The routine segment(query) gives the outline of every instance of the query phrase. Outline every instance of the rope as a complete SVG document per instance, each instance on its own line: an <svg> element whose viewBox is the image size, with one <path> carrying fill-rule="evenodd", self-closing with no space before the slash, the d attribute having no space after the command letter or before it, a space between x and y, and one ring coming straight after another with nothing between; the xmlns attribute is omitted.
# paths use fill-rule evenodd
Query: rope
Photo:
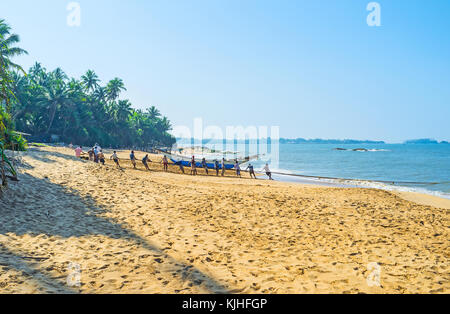
<svg viewBox="0 0 450 314"><path fill-rule="evenodd" d="M438 182L419 182L397 181L388 181L378 180L358 179L338 178L334 177L314 176L309 175L289 174L277 172L272 172L272 174L287 176L306 178L317 179L324 179L335 180L361 182L361 181L365 182L382 183L393 185L431 185L450 184L450 181ZM148 160L147 163L162 163L162 158L160 162ZM119 160L127 161L131 161L131 159L125 158L119 158ZM169 159L169 166L177 166L175 165ZM255 173L264 174L264 172L259 171L255 171ZM241 172L247 172L249 171L241 169ZM140 161L139 159L136 159L136 163ZM87 153L82 152L86 155ZM210 169L214 170L213 168ZM230 169L227 170L230 171Z"/></svg>
<svg viewBox="0 0 450 314"><path fill-rule="evenodd" d="M297 177L307 178L324 179L338 180L347 181L361 181L379 183L383 183L395 185L397 184L410 185L433 185L446 184L450 183L450 182L418 182L396 181L390 181L376 180L356 179L338 178L332 177L314 176L304 175L290 174L275 172L271 172L274 174Z"/></svg>

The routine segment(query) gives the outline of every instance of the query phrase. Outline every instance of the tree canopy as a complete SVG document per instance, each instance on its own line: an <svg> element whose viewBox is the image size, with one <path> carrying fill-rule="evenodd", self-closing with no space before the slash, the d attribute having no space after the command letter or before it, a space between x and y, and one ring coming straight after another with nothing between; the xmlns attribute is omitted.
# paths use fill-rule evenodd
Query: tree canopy
<svg viewBox="0 0 450 314"><path fill-rule="evenodd" d="M25 141L21 136L14 132L14 124L10 113L11 107L10 99L14 97L12 89L14 81L13 71L20 71L24 73L22 68L13 62L11 58L28 53L24 50L16 46L19 41L19 36L15 34L11 34L11 28L6 24L4 20L0 19L0 144L1 148L10 148L13 142L23 149L25 146Z"/></svg>
<svg viewBox="0 0 450 314"><path fill-rule="evenodd" d="M93 70L89 70L79 79L69 77L60 67L50 72L38 62L26 74L21 67L13 62L11 58L28 53L15 45L19 42L19 36L11 33L11 28L0 18L0 138L7 146L13 135L17 137L14 142L23 142L22 138L14 132L14 128L23 132L31 134L31 140L43 142L57 141L82 145L91 145L97 142L106 147L127 147L170 146L176 141L168 132L172 127L170 121L165 117L161 116L159 110L152 106L145 110L135 109L129 100L120 99L120 93L126 90L123 80L116 77L102 86L99 78Z"/></svg>
<svg viewBox="0 0 450 314"><path fill-rule="evenodd" d="M13 82L13 91L16 97L12 102L11 113L16 126L20 131L32 134L32 139L38 141L50 141L53 135L59 137L59 141L83 145L91 145L96 142L100 143L104 146L119 147L146 147L152 145L172 145L175 140L168 132L172 127L168 119L160 115L158 110L153 106L146 110L134 109L130 101L119 98L121 92L126 90L123 81L119 78L114 78L104 86L100 86L100 80L93 70L88 70L80 79L70 78L59 68L48 72L40 63L36 63L29 71L27 76L15 71Z"/></svg>

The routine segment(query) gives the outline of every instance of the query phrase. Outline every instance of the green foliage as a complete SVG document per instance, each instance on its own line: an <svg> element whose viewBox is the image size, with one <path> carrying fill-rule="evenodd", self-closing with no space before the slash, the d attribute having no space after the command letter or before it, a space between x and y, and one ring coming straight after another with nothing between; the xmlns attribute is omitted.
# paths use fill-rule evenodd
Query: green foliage
<svg viewBox="0 0 450 314"><path fill-rule="evenodd" d="M32 134L31 140L37 142L47 142L56 141L84 145L91 145L96 142L104 146L121 147L146 147L152 145L171 146L176 140L167 132L171 130L171 125L167 117L162 117L156 108L152 107L145 111L135 110L129 101L119 99L120 93L126 89L123 82L120 78L115 78L102 87L94 71L90 70L78 80L67 76L60 67L52 71L48 71L37 62L30 70L27 76L20 66L12 62L11 58L27 52L15 46L19 41L19 36L10 33L10 27L0 18L0 138L6 147L10 147L12 143L17 143L23 150L26 146L26 142L21 136L13 131L14 127L22 132Z"/></svg>
<svg viewBox="0 0 450 314"><path fill-rule="evenodd" d="M11 163L8 159L5 153L5 149L4 144L1 140L0 143L0 163L1 163L0 167L2 167L2 173L4 170L5 174L9 174L8 173L15 177L17 177L17 173L15 169ZM2 182L3 184L5 183L3 182Z"/></svg>
<svg viewBox="0 0 450 314"><path fill-rule="evenodd" d="M4 149L25 150L27 147L27 142L21 135L14 131L14 126L10 114L6 112L2 105L0 105L0 140Z"/></svg>
<svg viewBox="0 0 450 314"><path fill-rule="evenodd" d="M126 90L122 80L117 78L113 79L104 86L100 86L100 81L95 73L90 69L80 80L69 78L60 68L50 72L37 63L29 70L27 77L16 72L13 77L13 90L16 97L11 103L12 118L17 128L24 132L32 134L32 140L38 142L49 142L57 135L58 141L83 145L91 145L96 142L104 146L121 147L146 147L150 145L159 145L170 146L176 141L168 132L171 128L170 122L166 117L162 117L154 106L144 111L134 109L129 101L119 99L121 91Z"/></svg>
<svg viewBox="0 0 450 314"><path fill-rule="evenodd" d="M12 86L13 82L12 70L23 71L21 67L11 61L11 58L27 53L26 51L15 46L19 41L19 35L9 33L11 29L3 20L0 19L0 140L2 149L18 148L22 150L26 148L26 142L22 136L14 132L14 126L10 112L10 101L15 98Z"/></svg>
<svg viewBox="0 0 450 314"><path fill-rule="evenodd" d="M33 147L47 147L49 146L41 143L29 143L28 146Z"/></svg>

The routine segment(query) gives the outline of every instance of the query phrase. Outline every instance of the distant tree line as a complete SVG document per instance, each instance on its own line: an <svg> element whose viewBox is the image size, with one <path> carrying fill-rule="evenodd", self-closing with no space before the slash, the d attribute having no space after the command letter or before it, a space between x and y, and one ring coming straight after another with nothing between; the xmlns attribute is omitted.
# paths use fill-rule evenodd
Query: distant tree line
<svg viewBox="0 0 450 314"><path fill-rule="evenodd" d="M442 141L440 142L434 139L414 139L412 140L408 140L403 143L406 144L450 144L448 141Z"/></svg>
<svg viewBox="0 0 450 314"><path fill-rule="evenodd" d="M281 144L385 144L385 142L383 141L359 140L347 139L342 140L334 139L306 139L302 138L292 139L281 138L280 141Z"/></svg>

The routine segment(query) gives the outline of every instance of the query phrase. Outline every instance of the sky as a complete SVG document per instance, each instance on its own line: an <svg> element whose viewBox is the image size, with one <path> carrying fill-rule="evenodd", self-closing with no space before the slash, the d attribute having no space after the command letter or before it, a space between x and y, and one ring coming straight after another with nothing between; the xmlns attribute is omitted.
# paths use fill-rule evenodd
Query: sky
<svg viewBox="0 0 450 314"><path fill-rule="evenodd" d="M370 139L397 142L414 138L450 139L450 1L446 0L379 0L381 25L370 27L367 22L369 0L290 0L81 0L77 1L81 8L80 27L67 25L69 0L16 0L0 2L0 18L4 18L21 38L20 46L28 51L29 55L14 59L27 69L37 61L49 70L60 67L70 76L79 77L89 69L94 70L104 83L115 77L123 78L127 90L121 97L130 100L135 108L145 108L154 105L177 126L193 127L194 118L202 118L205 126L245 126L279 126L281 137L296 138Z"/></svg>

